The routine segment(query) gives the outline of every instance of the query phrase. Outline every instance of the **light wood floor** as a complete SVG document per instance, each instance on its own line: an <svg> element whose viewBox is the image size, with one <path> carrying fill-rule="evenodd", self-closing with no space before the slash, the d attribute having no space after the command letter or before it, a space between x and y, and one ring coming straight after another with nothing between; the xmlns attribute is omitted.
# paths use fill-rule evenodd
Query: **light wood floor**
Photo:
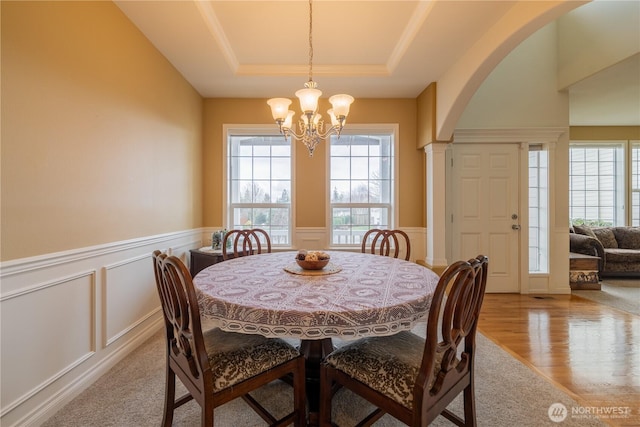
<svg viewBox="0 0 640 427"><path fill-rule="evenodd" d="M552 383L575 399L583 408L578 410L608 410L612 407L628 407L631 414L624 418L603 417L602 421L613 426L640 426L640 317L572 295L548 295L542 296L507 294L486 294L479 323L479 330L492 341L546 378Z"/></svg>

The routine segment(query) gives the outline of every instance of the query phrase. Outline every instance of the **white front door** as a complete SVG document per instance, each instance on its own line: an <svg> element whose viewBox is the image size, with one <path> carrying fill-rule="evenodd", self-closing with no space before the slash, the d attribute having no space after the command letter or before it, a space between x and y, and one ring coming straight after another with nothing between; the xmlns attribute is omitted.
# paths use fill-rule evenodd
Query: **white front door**
<svg viewBox="0 0 640 427"><path fill-rule="evenodd" d="M469 259L481 254L489 256L489 275L487 285L487 292L520 292L519 273L520 258L519 201L519 144L494 144L472 143L470 144L453 144L452 182L450 194L452 198L452 260Z"/></svg>

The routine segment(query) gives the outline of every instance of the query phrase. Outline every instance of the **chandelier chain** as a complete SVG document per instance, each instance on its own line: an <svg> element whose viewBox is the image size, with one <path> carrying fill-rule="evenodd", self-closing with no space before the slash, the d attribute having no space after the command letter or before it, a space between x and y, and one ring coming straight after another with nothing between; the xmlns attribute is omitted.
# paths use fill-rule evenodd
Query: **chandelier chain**
<svg viewBox="0 0 640 427"><path fill-rule="evenodd" d="M313 21L312 0L309 0L309 82L313 82L313 71L312 67L313 61L313 44L312 35Z"/></svg>
<svg viewBox="0 0 640 427"><path fill-rule="evenodd" d="M286 140L290 136L302 142L308 150L311 158L317 145L331 135L335 135L339 138L349 111L349 106L355 100L350 95L344 94L334 95L329 98L332 108L327 111L331 119L331 124L327 129L321 115L317 113L319 96L323 95L313 80L313 0L308 0L309 6L309 32L308 36L309 50L309 79L304 85L304 89L298 90L295 94L300 100L302 114L298 123L298 130L292 126L294 112L288 108L292 100L285 98L273 98L266 101L271 108L273 117Z"/></svg>

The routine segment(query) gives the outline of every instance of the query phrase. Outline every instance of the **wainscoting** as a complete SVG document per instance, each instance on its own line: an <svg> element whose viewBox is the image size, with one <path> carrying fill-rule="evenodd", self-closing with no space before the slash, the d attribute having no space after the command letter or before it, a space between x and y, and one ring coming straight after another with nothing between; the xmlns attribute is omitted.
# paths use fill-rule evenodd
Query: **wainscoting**
<svg viewBox="0 0 640 427"><path fill-rule="evenodd" d="M38 426L90 385L129 353L162 327L162 315L155 285L151 254L156 248L178 256L189 266L189 250L211 244L211 233L222 227L210 227L154 236L5 262L0 265L1 365L0 425L5 426ZM299 228L292 233L296 248L315 249L327 248L328 236L325 228ZM425 260L426 230L422 228L402 228L410 235L413 259ZM275 251L292 249L274 247Z"/></svg>
<svg viewBox="0 0 640 427"><path fill-rule="evenodd" d="M6 262L0 266L0 278L2 285L0 296L1 342L2 350L1 373L0 425L7 426L39 425L159 329L162 325L162 317L154 279L151 256L152 250L159 249L180 257L188 264L188 250L203 246L203 231L199 229L161 235Z"/></svg>

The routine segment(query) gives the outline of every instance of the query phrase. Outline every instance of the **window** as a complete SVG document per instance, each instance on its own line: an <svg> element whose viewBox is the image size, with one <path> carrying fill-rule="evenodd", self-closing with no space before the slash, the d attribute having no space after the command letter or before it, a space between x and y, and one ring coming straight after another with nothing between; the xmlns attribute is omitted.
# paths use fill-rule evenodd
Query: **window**
<svg viewBox="0 0 640 427"><path fill-rule="evenodd" d="M640 226L640 142L635 142L631 144L632 157L631 166L631 208L632 206L631 223L632 226Z"/></svg>
<svg viewBox="0 0 640 427"><path fill-rule="evenodd" d="M544 273L548 272L548 152L543 150L541 146L530 146L529 157L529 273Z"/></svg>
<svg viewBox="0 0 640 427"><path fill-rule="evenodd" d="M250 135L239 132L229 131L227 156L228 178L227 198L228 202L227 228L262 228L269 234L273 245L291 245L291 232L289 224L293 223L291 210L292 176L291 144L282 137L255 132Z"/></svg>
<svg viewBox="0 0 640 427"><path fill-rule="evenodd" d="M342 134L339 139L335 136L330 137L330 174L329 178L330 198L330 223L331 230L330 245L335 246L360 245L364 233L371 228L394 228L394 218L395 193L394 184L394 148L395 132L391 130L382 132L364 132L355 130L356 134Z"/></svg>
<svg viewBox="0 0 640 427"><path fill-rule="evenodd" d="M570 148L570 217L573 224L585 224L595 226L625 225L625 202L624 145L620 144L572 144Z"/></svg>

